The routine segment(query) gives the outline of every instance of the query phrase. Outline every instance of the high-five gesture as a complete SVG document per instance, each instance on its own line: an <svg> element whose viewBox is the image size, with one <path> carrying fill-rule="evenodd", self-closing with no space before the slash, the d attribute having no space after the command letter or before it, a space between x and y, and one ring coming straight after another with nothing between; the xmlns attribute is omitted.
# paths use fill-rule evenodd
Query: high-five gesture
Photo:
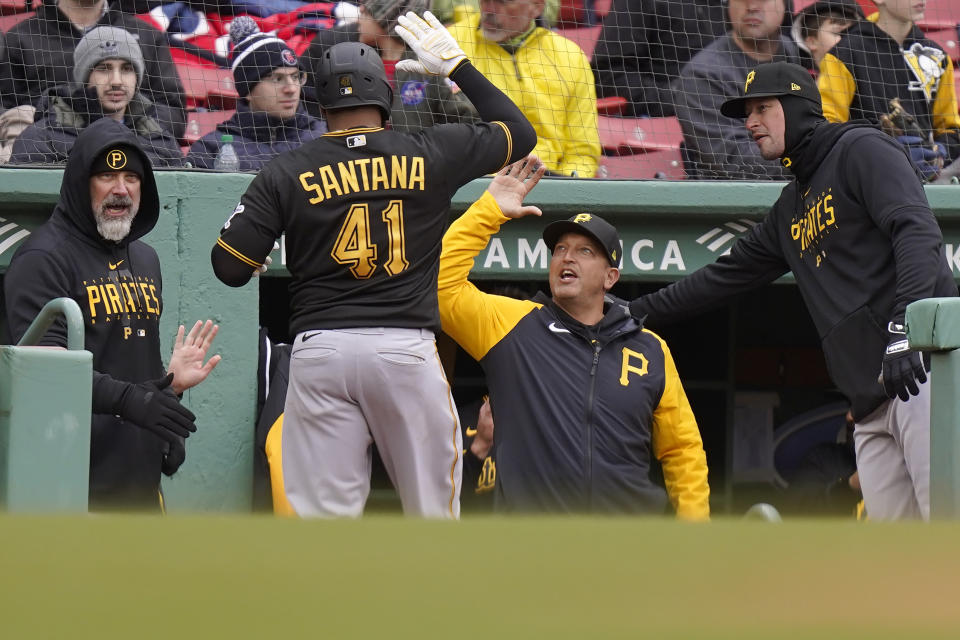
<svg viewBox="0 0 960 640"><path fill-rule="evenodd" d="M486 190L494 197L504 216L511 218L520 218L530 215L542 216L542 212L537 206L523 206L523 200L541 179L546 169L535 155L530 155L525 158L503 168L494 178Z"/></svg>
<svg viewBox="0 0 960 640"><path fill-rule="evenodd" d="M185 327L180 325L175 341L168 369L174 376L171 386L175 393L179 394L203 381L217 365L221 359L221 355L214 355L204 364L203 360L206 356L207 352L219 329L210 319L205 322L197 321L188 334L184 337Z"/></svg>
<svg viewBox="0 0 960 640"><path fill-rule="evenodd" d="M402 60L397 63L396 68L404 71L442 76L447 77L466 56L460 46L449 32L430 11L425 11L422 19L412 11L398 17L398 24L394 30L417 55L419 61L409 60Z"/></svg>

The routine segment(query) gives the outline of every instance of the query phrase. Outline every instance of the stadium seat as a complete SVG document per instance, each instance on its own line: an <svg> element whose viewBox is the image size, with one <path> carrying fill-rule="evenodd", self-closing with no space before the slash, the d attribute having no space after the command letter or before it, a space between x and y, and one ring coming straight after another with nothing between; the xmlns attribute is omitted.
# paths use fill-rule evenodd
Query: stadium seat
<svg viewBox="0 0 960 640"><path fill-rule="evenodd" d="M620 96L608 96L608 97L597 98L597 108L598 114L610 116L615 115L622 114L627 103L625 98Z"/></svg>
<svg viewBox="0 0 960 640"><path fill-rule="evenodd" d="M564 28L556 30L559 34L575 42L584 52L588 59L591 59L602 27L601 25L573 28Z"/></svg>
<svg viewBox="0 0 960 640"><path fill-rule="evenodd" d="M662 179L679 180L685 178L682 160L679 149L671 149L631 155L601 156L596 177L602 179Z"/></svg>
<svg viewBox="0 0 960 640"><path fill-rule="evenodd" d="M677 117L653 118L619 118L600 115L597 120L602 147L609 153L620 155L628 155L632 153L644 153L660 150L678 150L684 138Z"/></svg>
<svg viewBox="0 0 960 640"><path fill-rule="evenodd" d="M13 13L0 15L0 32L5 33L14 26L19 23L34 15L34 12L22 12L20 13Z"/></svg>
<svg viewBox="0 0 960 640"><path fill-rule="evenodd" d="M10 14L26 12L30 10L31 6L30 0L0 0L0 14Z"/></svg>
<svg viewBox="0 0 960 640"><path fill-rule="evenodd" d="M205 66L183 65L177 65L177 70L184 88L187 109L205 108L225 110L234 109L238 98L232 75L229 70Z"/></svg>
<svg viewBox="0 0 960 640"><path fill-rule="evenodd" d="M932 28L940 28L957 27L960 23L960 3L956 0L926 0L926 4L923 19L917 21L918 26L925 31Z"/></svg>
<svg viewBox="0 0 960 640"><path fill-rule="evenodd" d="M946 29L925 31L925 36L939 44L954 62L955 66L960 54L960 46L957 27Z"/></svg>
<svg viewBox="0 0 960 640"><path fill-rule="evenodd" d="M188 147L208 133L216 129L218 124L230 118L234 113L233 109L225 111L216 111L188 112L185 130L182 142Z"/></svg>

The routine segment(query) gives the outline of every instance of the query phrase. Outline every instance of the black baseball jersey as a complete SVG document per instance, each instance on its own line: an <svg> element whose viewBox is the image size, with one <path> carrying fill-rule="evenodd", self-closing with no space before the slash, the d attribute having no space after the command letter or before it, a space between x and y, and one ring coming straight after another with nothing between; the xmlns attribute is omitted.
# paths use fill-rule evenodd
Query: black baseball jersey
<svg viewBox="0 0 960 640"><path fill-rule="evenodd" d="M286 231L287 267L291 274L291 334L310 329L380 326L440 329L437 305L437 275L443 233L448 223L450 198L466 182L504 167L513 153L510 129L498 121L474 125L458 124L438 126L411 134L375 128L357 128L329 133L273 160L252 182L222 231L217 246L253 269L262 263L278 237Z"/></svg>

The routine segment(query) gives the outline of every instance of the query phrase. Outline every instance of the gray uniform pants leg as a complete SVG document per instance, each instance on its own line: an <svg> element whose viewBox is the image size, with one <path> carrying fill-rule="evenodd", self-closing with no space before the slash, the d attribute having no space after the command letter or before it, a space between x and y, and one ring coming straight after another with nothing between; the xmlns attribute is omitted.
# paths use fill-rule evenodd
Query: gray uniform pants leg
<svg viewBox="0 0 960 640"><path fill-rule="evenodd" d="M361 516L370 489L371 445L375 441L385 466L399 494L405 514L441 518L459 518L462 447L460 427L452 396L438 357L433 333L427 330L391 328L358 328L302 332L295 338L291 356L290 379L285 408L282 454L285 491L293 509L301 516Z"/></svg>
<svg viewBox="0 0 960 640"><path fill-rule="evenodd" d="M867 514L870 520L929 519L930 443L930 382L919 385L920 393L905 402L896 398L885 403L855 426L854 433L857 463Z"/></svg>

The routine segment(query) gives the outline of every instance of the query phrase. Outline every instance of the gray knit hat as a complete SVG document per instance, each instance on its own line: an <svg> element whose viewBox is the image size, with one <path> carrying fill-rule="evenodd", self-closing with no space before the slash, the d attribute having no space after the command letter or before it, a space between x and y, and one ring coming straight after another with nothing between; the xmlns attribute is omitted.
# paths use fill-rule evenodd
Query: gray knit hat
<svg viewBox="0 0 960 640"><path fill-rule="evenodd" d="M85 86L94 67L103 60L112 59L119 59L129 61L136 70L138 90L143 79L144 71L144 63L143 56L136 37L124 29L110 26L100 26L86 33L77 45L74 54L74 81L77 86Z"/></svg>
<svg viewBox="0 0 960 640"><path fill-rule="evenodd" d="M394 27L398 24L397 19L400 15L406 15L407 12L412 11L418 15L431 8L431 0L362 0L361 5L368 14L391 36L395 36Z"/></svg>

